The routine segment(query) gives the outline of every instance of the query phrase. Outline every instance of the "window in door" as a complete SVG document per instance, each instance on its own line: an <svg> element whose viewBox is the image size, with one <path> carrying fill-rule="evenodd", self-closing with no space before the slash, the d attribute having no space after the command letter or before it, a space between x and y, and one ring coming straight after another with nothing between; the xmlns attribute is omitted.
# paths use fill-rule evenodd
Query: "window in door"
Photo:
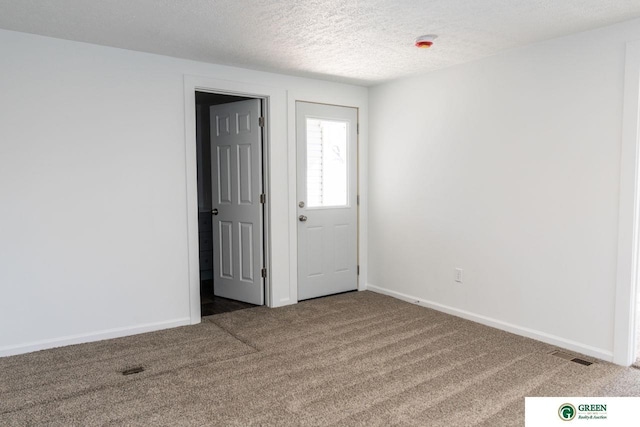
<svg viewBox="0 0 640 427"><path fill-rule="evenodd" d="M348 206L348 122L313 118L306 118L307 140L307 200L309 208L333 207Z"/></svg>

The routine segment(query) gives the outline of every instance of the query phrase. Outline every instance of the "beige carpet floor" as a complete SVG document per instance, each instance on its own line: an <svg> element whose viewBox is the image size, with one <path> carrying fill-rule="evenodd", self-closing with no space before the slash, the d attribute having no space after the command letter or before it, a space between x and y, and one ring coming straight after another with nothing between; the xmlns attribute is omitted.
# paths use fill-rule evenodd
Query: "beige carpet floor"
<svg viewBox="0 0 640 427"><path fill-rule="evenodd" d="M554 347L371 292L359 292L318 299L279 309L260 307L205 318L202 324L124 338L60 348L0 359L0 426L59 425L273 426L299 425L370 426L404 425L411 426L491 426L524 425L524 396L640 396L640 370L599 362L587 367L549 354ZM146 371L123 377L121 370L142 365Z"/></svg>

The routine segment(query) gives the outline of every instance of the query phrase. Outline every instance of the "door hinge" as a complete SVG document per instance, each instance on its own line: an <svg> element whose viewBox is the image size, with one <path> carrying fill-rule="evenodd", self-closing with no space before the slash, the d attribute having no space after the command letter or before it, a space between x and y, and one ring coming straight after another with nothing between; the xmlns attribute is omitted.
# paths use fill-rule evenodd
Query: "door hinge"
<svg viewBox="0 0 640 427"><path fill-rule="evenodd" d="M264 122L265 124L264 117L259 117L258 122L259 120L259 125L260 127L264 127Z"/></svg>
<svg viewBox="0 0 640 427"><path fill-rule="evenodd" d="M262 278L266 278L267 276L267 270L266 268L262 268L261 271L261 276Z"/></svg>
<svg viewBox="0 0 640 427"><path fill-rule="evenodd" d="M267 194L264 193L260 194L260 202L261 204L265 204L266 202L266 195Z"/></svg>
<svg viewBox="0 0 640 427"><path fill-rule="evenodd" d="M360 275L360 267L358 264L357 269L357 275Z"/></svg>
<svg viewBox="0 0 640 427"><path fill-rule="evenodd" d="M360 205L360 195L357 195L357 205Z"/></svg>

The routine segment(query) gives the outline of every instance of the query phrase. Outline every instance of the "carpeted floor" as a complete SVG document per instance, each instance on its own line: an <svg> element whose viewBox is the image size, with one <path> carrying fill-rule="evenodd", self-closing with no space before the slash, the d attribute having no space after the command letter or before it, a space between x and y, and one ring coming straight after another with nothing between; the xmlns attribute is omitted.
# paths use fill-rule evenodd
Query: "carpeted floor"
<svg viewBox="0 0 640 427"><path fill-rule="evenodd" d="M567 395L640 396L640 371L599 362L587 367L549 354L554 347L370 292L359 292L318 299L279 309L259 307L204 318L203 324L123 338L56 349L0 359L0 425L170 425L269 426L298 425L372 426L400 425L427 426L481 426L524 425L524 396L562 396ZM121 370L143 365L145 372L123 377Z"/></svg>

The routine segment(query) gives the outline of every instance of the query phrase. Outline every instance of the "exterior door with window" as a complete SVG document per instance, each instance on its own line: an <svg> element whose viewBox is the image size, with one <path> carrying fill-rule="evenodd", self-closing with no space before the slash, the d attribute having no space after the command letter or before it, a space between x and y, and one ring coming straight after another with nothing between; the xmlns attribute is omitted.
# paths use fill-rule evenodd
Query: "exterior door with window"
<svg viewBox="0 0 640 427"><path fill-rule="evenodd" d="M357 289L357 109L353 108L302 102L296 102L298 234L298 299L303 300Z"/></svg>

